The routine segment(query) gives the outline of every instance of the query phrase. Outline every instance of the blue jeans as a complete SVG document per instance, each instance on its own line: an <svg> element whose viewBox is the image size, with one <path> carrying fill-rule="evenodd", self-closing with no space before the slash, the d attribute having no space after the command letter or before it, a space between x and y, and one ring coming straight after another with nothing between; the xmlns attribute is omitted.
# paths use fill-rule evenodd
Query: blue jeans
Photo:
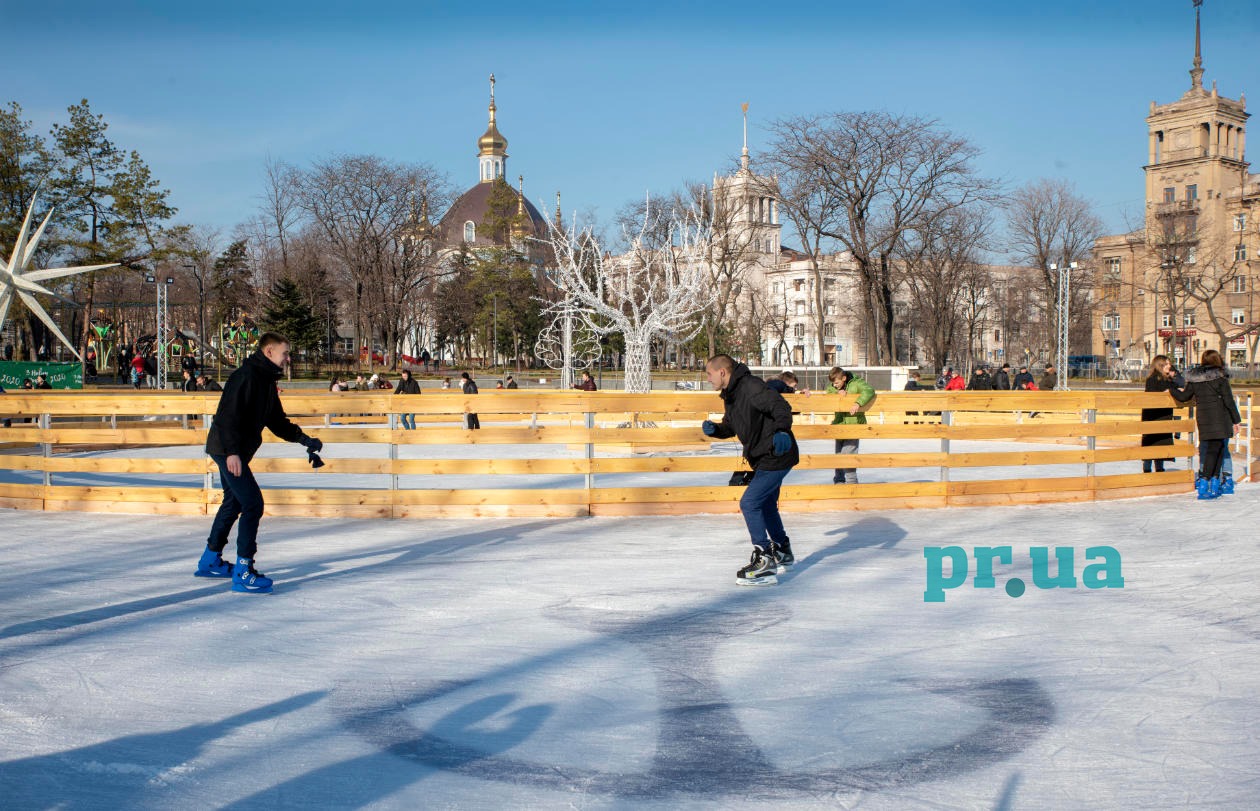
<svg viewBox="0 0 1260 811"><path fill-rule="evenodd" d="M401 414L400 416L402 428L406 430L415 430L416 426L414 418L414 414Z"/></svg>
<svg viewBox="0 0 1260 811"><path fill-rule="evenodd" d="M740 508L750 534L752 544L766 550L770 543L787 543L788 539L778 509L778 500L783 479L790 472L790 468L776 471L756 470L740 501Z"/></svg>
<svg viewBox="0 0 1260 811"><path fill-rule="evenodd" d="M224 493L223 501L214 519L207 544L210 549L221 553L226 546L232 526L239 520L236 550L238 557L253 560L257 549L257 533L264 506L262 493L247 463L242 461L241 476L233 476L227 469L226 456L211 454L212 458L218 466Z"/></svg>

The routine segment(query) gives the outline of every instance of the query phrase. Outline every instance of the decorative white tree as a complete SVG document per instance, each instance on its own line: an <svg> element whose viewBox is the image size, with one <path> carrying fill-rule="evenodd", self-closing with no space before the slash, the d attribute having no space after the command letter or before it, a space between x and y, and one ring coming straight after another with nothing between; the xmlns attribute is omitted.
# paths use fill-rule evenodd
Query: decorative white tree
<svg viewBox="0 0 1260 811"><path fill-rule="evenodd" d="M589 368L602 353L598 337L584 326L584 322L566 297L564 301L551 305L544 311L544 315L553 315L552 320L540 334L535 345L535 355L550 368L561 371L561 384L564 389L573 386L573 372Z"/></svg>
<svg viewBox="0 0 1260 811"><path fill-rule="evenodd" d="M712 249L712 235L693 212L672 215L662 238L648 234L654 218L649 199L640 233L628 238L630 249L620 256L608 256L589 229L578 231L576 223L566 231L551 222L548 241L556 262L552 281L566 294L585 326L596 335L621 333L625 340L625 391L645 393L651 390L650 350L652 338L666 335L683 342L698 333L702 323L695 317L711 305L714 297L708 266Z"/></svg>

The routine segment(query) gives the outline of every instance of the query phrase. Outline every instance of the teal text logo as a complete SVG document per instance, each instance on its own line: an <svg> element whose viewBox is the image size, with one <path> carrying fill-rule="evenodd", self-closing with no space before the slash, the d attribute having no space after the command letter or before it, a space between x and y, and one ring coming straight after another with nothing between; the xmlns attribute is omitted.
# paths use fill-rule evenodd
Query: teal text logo
<svg viewBox="0 0 1260 811"><path fill-rule="evenodd" d="M923 552L926 562L925 602L944 602L946 590L964 585L969 575L969 557L963 546L925 547ZM1055 547L1056 571L1053 577L1050 572L1050 547L1030 547L1029 551L1033 585L1040 589L1075 588L1079 584L1075 572L1075 550L1071 547ZM1109 546L1096 546L1085 549L1086 564L1080 578L1088 589L1124 588L1121 557L1117 550ZM975 565L974 588L995 588L994 560L1009 566L1014 558L1012 546L994 547L975 547L973 554ZM1019 598L1026 590L1024 579L1013 577L1005 581L1005 591L1009 596ZM945 560L949 560L949 574L945 574Z"/></svg>

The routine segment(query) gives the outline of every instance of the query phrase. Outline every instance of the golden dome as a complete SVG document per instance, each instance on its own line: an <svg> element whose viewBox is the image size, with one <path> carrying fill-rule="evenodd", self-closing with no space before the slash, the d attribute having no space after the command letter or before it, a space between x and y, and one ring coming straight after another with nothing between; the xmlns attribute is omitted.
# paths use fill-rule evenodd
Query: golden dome
<svg viewBox="0 0 1260 811"><path fill-rule="evenodd" d="M478 140L479 153L483 155L490 154L501 154L506 152L507 146L506 138L499 132L495 123L492 107L490 123L486 131Z"/></svg>

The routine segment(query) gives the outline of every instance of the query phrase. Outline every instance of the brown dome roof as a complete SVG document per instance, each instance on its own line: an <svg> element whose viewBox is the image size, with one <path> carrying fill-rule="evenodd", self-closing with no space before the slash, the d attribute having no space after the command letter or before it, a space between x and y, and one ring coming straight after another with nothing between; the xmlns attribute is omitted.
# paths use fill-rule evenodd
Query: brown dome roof
<svg viewBox="0 0 1260 811"><path fill-rule="evenodd" d="M441 219L438 225L438 231L445 243L451 246L459 245L463 240L464 224L469 221L475 223L477 230L476 238L472 244L480 246L488 246L494 243L483 235L481 226L488 210L488 199L495 185L491 182L482 182L472 187L456 200ZM524 198L524 207L531 224L527 236L544 236L547 231L546 220L529 200ZM519 191L513 190L514 195L520 200Z"/></svg>

